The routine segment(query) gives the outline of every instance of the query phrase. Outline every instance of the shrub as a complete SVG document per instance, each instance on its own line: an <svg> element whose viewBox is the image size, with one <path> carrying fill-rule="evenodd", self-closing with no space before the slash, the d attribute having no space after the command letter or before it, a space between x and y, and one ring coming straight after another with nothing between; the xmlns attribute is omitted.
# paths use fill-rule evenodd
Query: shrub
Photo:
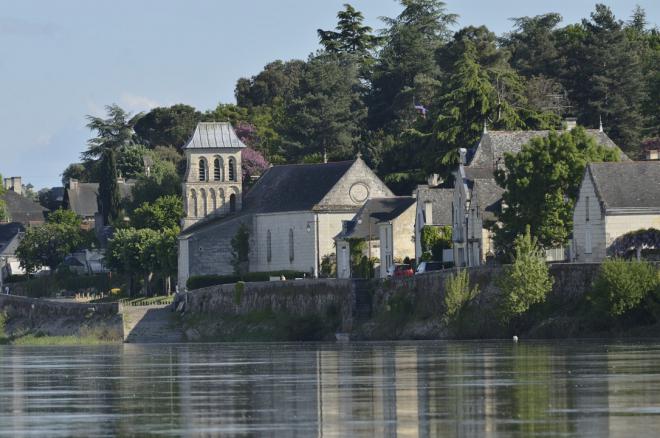
<svg viewBox="0 0 660 438"><path fill-rule="evenodd" d="M533 305L545 301L547 295L552 289L553 280L550 275L548 266L545 260L544 253L538 244L536 238L532 238L529 226L525 234L517 236L514 242L514 256L513 263L505 269L504 273L498 280L498 285L502 292L500 307L500 315L502 322L507 323L514 317L523 314Z"/></svg>
<svg viewBox="0 0 660 438"><path fill-rule="evenodd" d="M447 324L456 324L460 319L465 310L476 297L479 293L478 286L470 287L470 279L467 270L461 270L449 276L445 282L445 295L444 300L445 312L444 319Z"/></svg>
<svg viewBox="0 0 660 438"><path fill-rule="evenodd" d="M234 289L234 304L236 305L240 305L242 301L242 298L245 287L245 283L242 281L240 281L235 284Z"/></svg>
<svg viewBox="0 0 660 438"><path fill-rule="evenodd" d="M628 261L618 258L605 260L602 264L597 277L594 282L590 296L591 301L601 310L613 317L617 317L637 307L659 284L659 274L656 268L648 262L640 261Z"/></svg>

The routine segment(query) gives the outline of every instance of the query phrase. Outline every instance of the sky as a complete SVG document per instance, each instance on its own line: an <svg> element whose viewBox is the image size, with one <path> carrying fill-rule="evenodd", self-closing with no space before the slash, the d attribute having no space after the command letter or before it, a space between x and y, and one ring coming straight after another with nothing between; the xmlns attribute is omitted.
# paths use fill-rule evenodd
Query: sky
<svg viewBox="0 0 660 438"><path fill-rule="evenodd" d="M20 176L37 189L60 185L61 173L71 162L77 162L91 133L86 127L86 115L104 116L104 106L114 103L133 113L178 103L189 104L201 110L213 108L219 103L233 103L236 79L257 74L265 64L277 59L303 59L319 48L316 29L332 29L336 23L336 12L348 1L365 15L366 23L376 29L383 28L379 17L397 15L403 8L394 0L121 0L0 0L0 175ZM461 15L456 30L467 25L485 25L499 35L512 29L510 17L530 16L558 11L564 18L563 24L576 22L592 13L596 2L592 0L446 0L448 11ZM645 8L650 25L660 25L660 0L600 0L612 8L618 18L627 20L636 4Z"/></svg>

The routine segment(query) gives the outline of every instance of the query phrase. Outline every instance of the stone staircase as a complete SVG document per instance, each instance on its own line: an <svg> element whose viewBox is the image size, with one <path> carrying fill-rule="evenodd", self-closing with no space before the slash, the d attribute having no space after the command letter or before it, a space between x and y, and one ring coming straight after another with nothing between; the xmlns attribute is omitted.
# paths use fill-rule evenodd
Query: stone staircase
<svg viewBox="0 0 660 438"><path fill-rule="evenodd" d="M354 319L357 321L363 321L369 319L372 313L372 297L369 284L369 280L355 279L357 280L353 280L353 285L355 296Z"/></svg>
<svg viewBox="0 0 660 438"><path fill-rule="evenodd" d="M150 306L123 306L120 310L123 317L124 331L124 342L131 343L173 343L182 342L184 338L182 331L174 324L173 317L174 315L169 305L152 305Z"/></svg>

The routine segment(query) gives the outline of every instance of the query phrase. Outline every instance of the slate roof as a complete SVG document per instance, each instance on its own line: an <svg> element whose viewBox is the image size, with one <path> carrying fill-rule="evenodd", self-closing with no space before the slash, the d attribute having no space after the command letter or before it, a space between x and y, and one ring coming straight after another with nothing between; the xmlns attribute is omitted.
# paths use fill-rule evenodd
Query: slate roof
<svg viewBox="0 0 660 438"><path fill-rule="evenodd" d="M539 130L537 131L489 131L483 134L479 143L469 163L469 167L496 167L499 162L503 162L505 153L519 153L523 145L527 144L531 139L538 137L547 137L551 131L547 130ZM600 144L608 148L618 148L614 142L603 132L597 129L586 129L587 134L594 138ZM631 160L620 150L620 158L622 162Z"/></svg>
<svg viewBox="0 0 660 438"><path fill-rule="evenodd" d="M488 179L477 179L471 180L469 184L472 192L472 202L475 202L479 209L479 213L483 220L496 220L501 208L501 200L504 190L496 182L492 177Z"/></svg>
<svg viewBox="0 0 660 438"><path fill-rule="evenodd" d="M11 221L20 223L26 225L45 222L45 216L48 210L30 199L20 195L8 189L2 196L2 198L5 202Z"/></svg>
<svg viewBox="0 0 660 438"><path fill-rule="evenodd" d="M399 196L401 197L377 198L368 199L355 216L354 219L348 222L346 230L338 235L337 238L347 238L351 237L362 238L368 238L371 231L371 240L378 240L377 224L395 219L415 204L416 199L410 196Z"/></svg>
<svg viewBox="0 0 660 438"><path fill-rule="evenodd" d="M616 209L651 210L660 211L660 161L641 161L639 162L595 163L589 164L587 170L591 175L598 196L606 209Z"/></svg>
<svg viewBox="0 0 660 438"><path fill-rule="evenodd" d="M0 224L0 255L11 255L15 254L16 248L18 245L19 239L16 239L16 236L25 231L25 227L21 223L15 222L11 222L13 223Z"/></svg>
<svg viewBox="0 0 660 438"><path fill-rule="evenodd" d="M427 201L432 203L432 218L424 218L427 225L452 225L452 215L453 189L437 187L431 187L424 185L420 185L417 189L417 201L424 212L424 205Z"/></svg>
<svg viewBox="0 0 660 438"><path fill-rule="evenodd" d="M243 210L252 213L263 213L312 210L328 193L346 173L355 161L347 161L326 163L322 164L304 164L282 165L271 167L264 173L246 195L243 201Z"/></svg>
<svg viewBox="0 0 660 438"><path fill-rule="evenodd" d="M342 178L356 161L352 160L319 164L298 164L273 166L266 171L244 197L241 211L236 215L220 217L210 215L182 231L182 235L186 235L208 225L250 214L263 213L271 213L291 211L305 211L312 210Z"/></svg>
<svg viewBox="0 0 660 438"><path fill-rule="evenodd" d="M81 183L79 182L72 187L66 189L66 206L80 217L93 217L98 210L98 202L97 202L99 183ZM121 199L132 199L132 188L134 185L134 181L119 181L118 186Z"/></svg>
<svg viewBox="0 0 660 438"><path fill-rule="evenodd" d="M197 126L192 136L183 149L227 148L245 148L246 146L238 137L230 123L226 122L200 122Z"/></svg>

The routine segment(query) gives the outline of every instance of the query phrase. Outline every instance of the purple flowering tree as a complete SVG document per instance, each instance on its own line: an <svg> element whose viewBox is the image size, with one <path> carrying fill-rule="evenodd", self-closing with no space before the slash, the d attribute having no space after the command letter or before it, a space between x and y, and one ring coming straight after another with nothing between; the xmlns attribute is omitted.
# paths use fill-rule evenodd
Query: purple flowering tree
<svg viewBox="0 0 660 438"><path fill-rule="evenodd" d="M270 164L261 153L249 147L248 147L241 150L242 170L243 185L250 186L253 181L270 167Z"/></svg>

